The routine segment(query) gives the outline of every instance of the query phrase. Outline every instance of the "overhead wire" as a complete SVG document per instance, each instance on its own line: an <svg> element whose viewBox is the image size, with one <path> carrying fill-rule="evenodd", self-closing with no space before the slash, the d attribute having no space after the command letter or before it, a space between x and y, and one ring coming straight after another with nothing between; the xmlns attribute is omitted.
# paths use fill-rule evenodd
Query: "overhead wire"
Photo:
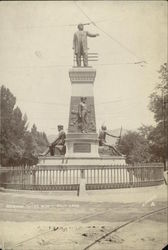
<svg viewBox="0 0 168 250"><path fill-rule="evenodd" d="M16 66L8 67L4 69L2 69L1 67L0 72L14 70L19 70L33 68L31 69L37 68L35 69L47 68L64 67L70 67L73 65L69 64L54 64L56 65L52 65L38 66L40 65L36 66ZM140 61L138 62L122 62L112 63L108 63L96 64L96 66L110 66L114 65L112 66L123 65L138 65L142 67L145 65L141 63L146 63L146 61Z"/></svg>
<svg viewBox="0 0 168 250"><path fill-rule="evenodd" d="M39 102L35 101L21 100L21 99L17 101L20 102L25 103L23 102L30 103L34 103L39 104L42 105L40 104L51 105L65 106L66 106L68 105L64 103L50 102Z"/></svg>
<svg viewBox="0 0 168 250"><path fill-rule="evenodd" d="M77 3L78 2L74 1L75 5L89 21L90 22L83 23L84 25L88 25L92 24L93 25L107 36L122 47L122 48L126 50L131 54L138 59L140 59L135 53L122 43L115 38L110 34L102 29L101 27L96 24L103 22L108 20L93 21L86 13ZM20 27L16 27L11 29L24 29L41 28L47 28L64 27L73 27L78 25L76 24L57 24L59 25L41 26L36 26ZM98 64L95 65L98 66L105 66L116 65L120 65L125 64L123 65L130 64L136 64L141 66L142 68L146 62L145 60L141 60L139 61L134 62L116 63ZM46 68L57 67L72 66L70 65L49 65L47 66L39 66L39 68ZM31 68L31 66L22 66L25 68ZM3 71L2 68L0 71ZM32 67L34 67L33 65Z"/></svg>
<svg viewBox="0 0 168 250"><path fill-rule="evenodd" d="M134 98L118 99L111 101L99 102L95 102L97 106L98 105L107 104L111 103L115 103L124 101L129 102L127 101L131 100L131 103L127 103L127 105L132 105L132 103L140 102L142 101L142 97L141 96L140 100L137 100L137 98ZM56 105L67 106L67 104L66 103L52 102L43 102L33 101L18 99L18 102L25 102L32 103L43 104L52 105ZM146 99L146 97L143 98Z"/></svg>
<svg viewBox="0 0 168 250"><path fill-rule="evenodd" d="M85 12L77 3L75 0L74 2L77 7L89 21L90 22L83 23L84 25L88 25L92 24L98 28L96 29L98 29L106 35L111 39L117 43L123 48L133 55L137 58L139 58L136 54L124 45L110 34L102 29L96 24L105 21L107 20L101 20L96 22L92 21L92 20ZM96 66L103 66L120 65L129 65L136 64L141 66L142 67L145 65L143 64L147 62L143 60L140 61L133 62L129 62L110 63L100 64L96 64ZM67 65L63 64L61 65L57 64L58 65L37 66L39 67L36 66L36 68L45 68L62 67L67 67L72 65ZM66 24L64 25L58 25L48 26L51 27L63 27L67 26L69 27L78 25L76 24ZM17 67L20 68L34 68L34 66L23 66L21 67ZM9 70L10 70L9 67L6 69L0 69L0 71ZM39 27L26 27L29 28L39 28L42 26L37 26Z"/></svg>
<svg viewBox="0 0 168 250"><path fill-rule="evenodd" d="M7 28L3 29L3 27L1 27L1 30L15 30L22 29L20 30L25 29L39 29L43 28L41 29L48 28L46 29L50 28L65 27L73 27L79 25L76 23L72 24L59 24L55 25L39 26L29 26L15 27ZM109 21L108 20L110 19L103 19L105 20L99 20L95 22L98 23ZM91 22L85 22L87 23L83 23L83 25L89 25L93 23Z"/></svg>
<svg viewBox="0 0 168 250"><path fill-rule="evenodd" d="M77 7L83 14L91 23L92 24L96 27L107 36L118 44L123 48L128 51L128 52L134 56L139 60L141 58L138 56L131 50L115 38L112 35L105 31L92 20L86 13L77 3L75 0L74 2ZM137 62L134 63L139 64L141 63L144 62L146 63L147 62L141 59L141 61Z"/></svg>
<svg viewBox="0 0 168 250"><path fill-rule="evenodd" d="M102 29L102 28L97 25L97 23L102 22L102 21L93 22L87 14L78 6L76 2L75 3L76 5L81 11L88 19L91 22L85 23L84 24L84 25L88 25L91 24L97 27L97 29L98 29L106 35L111 39L120 45L122 48L126 49L126 50L137 58L138 58L136 54L124 45L110 34ZM100 64L96 64L96 66L107 66L114 65L137 64L146 63L146 61L139 61L137 62L132 62L118 63ZM59 67L72 66L70 65L49 65L47 66L39 66L39 68L46 68ZM42 104L56 105L59 105L66 106L65 104L57 103L46 103L48 102ZM72 26L76 26L78 24L71 24L67 25L55 25L58 27ZM110 101L105 103L112 103L119 102L122 100L117 100L115 101ZM31 68L31 66L23 66L23 68ZM41 103L39 102L32 102L35 103ZM104 104L102 103L97 103L100 104ZM33 66L32 66L33 68L35 67ZM37 28L39 27L34 27Z"/></svg>
<svg viewBox="0 0 168 250"><path fill-rule="evenodd" d="M20 30L25 29L39 29L43 28L41 29L48 28L46 29L50 28L63 27L73 27L78 25L76 24L58 24L56 25L41 26L27 26L19 27L5 28L5 30L11 30L9 29L14 30L15 30L22 29ZM84 23L84 25L88 25L91 23ZM0 29L3 30L3 27Z"/></svg>

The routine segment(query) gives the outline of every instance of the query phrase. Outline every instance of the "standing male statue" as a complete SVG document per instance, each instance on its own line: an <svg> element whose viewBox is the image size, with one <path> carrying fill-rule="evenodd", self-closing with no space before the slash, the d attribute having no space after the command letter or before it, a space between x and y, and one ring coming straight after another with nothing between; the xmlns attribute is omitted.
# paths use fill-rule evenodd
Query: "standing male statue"
<svg viewBox="0 0 168 250"><path fill-rule="evenodd" d="M75 32L73 39L73 45L74 53L76 56L77 67L81 67L81 56L83 56L83 61L84 67L87 67L88 65L88 54L87 49L88 51L87 44L87 36L91 37L95 37L100 35L98 34L92 34L87 31L84 31L84 25L82 24L80 24L77 26L79 31Z"/></svg>

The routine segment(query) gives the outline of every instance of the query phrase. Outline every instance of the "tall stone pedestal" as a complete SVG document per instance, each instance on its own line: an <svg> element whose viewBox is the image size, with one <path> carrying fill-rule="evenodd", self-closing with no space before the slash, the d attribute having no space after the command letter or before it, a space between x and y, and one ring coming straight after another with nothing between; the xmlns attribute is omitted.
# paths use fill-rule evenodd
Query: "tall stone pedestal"
<svg viewBox="0 0 168 250"><path fill-rule="evenodd" d="M73 156L74 157L98 157L98 136L96 130L95 110L94 101L93 87L96 74L96 70L92 68L87 68L83 67L79 68L75 67L69 70L69 75L72 87L71 99L70 104L69 120L68 131L66 142L66 156L69 157ZM86 120L85 124L85 128L83 131L83 124L80 115L80 110L79 112L82 97L86 97L85 103L87 110Z"/></svg>
<svg viewBox="0 0 168 250"><path fill-rule="evenodd" d="M74 167L79 169L83 168L89 169L91 165L91 167L108 167L112 165L125 164L125 156L117 156L106 154L101 154L99 147L98 135L96 129L95 109L94 102L94 97L93 90L94 82L96 75L96 70L90 67L74 67L69 70L69 75L71 83L72 88L70 104L68 131L66 138L66 155L64 156L59 155L43 157L39 157L39 167L57 167L62 169L66 169ZM81 106L81 100L82 97L86 97L84 105L87 112L86 113L85 125L83 130L83 122L80 116ZM84 182L87 180L81 180L81 187L84 186Z"/></svg>

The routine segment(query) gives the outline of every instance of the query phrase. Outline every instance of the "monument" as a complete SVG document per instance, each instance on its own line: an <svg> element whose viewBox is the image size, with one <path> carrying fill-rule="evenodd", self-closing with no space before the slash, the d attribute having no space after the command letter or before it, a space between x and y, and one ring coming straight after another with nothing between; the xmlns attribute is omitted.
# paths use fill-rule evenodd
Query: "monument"
<svg viewBox="0 0 168 250"><path fill-rule="evenodd" d="M96 122L94 98L94 83L96 76L96 69L95 69L87 63L92 59L97 59L97 53L88 53L87 41L87 37L96 37L100 34L92 34L87 31L84 31L84 25L79 23L78 29L74 34L73 41L73 45L75 64L69 71L69 76L71 84L71 92L69 118L68 131L66 137L64 135L65 144L64 150L57 150L61 147L56 142L58 139L51 144L47 153L51 152L51 149L55 146L57 152L53 157L53 154L47 155L45 153L39 157L39 165L53 165L57 166L64 163L72 165L100 165L125 164L125 157L112 146L105 143L105 137L107 133L106 129L104 130L98 135L96 126ZM83 58L83 64L81 63Z"/></svg>
<svg viewBox="0 0 168 250"><path fill-rule="evenodd" d="M69 70L69 76L71 81L72 89L69 117L68 133L66 141L67 149L67 156L76 155L81 156L98 156L98 136L96 132L96 128L95 111L94 102L93 87L96 74L96 70L92 68L86 67L75 67Z"/></svg>

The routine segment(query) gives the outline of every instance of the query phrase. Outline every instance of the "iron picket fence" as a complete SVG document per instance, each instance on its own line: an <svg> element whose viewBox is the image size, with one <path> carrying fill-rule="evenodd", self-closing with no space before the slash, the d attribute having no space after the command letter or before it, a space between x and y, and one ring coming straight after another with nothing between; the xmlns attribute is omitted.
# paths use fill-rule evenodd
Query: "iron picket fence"
<svg viewBox="0 0 168 250"><path fill-rule="evenodd" d="M137 187L150 186L162 184L164 180L163 176L164 168L163 164L157 164L159 163L155 164L117 165L105 166L64 166L35 166L27 167L29 166L10 167L6 168L4 167L0 168L0 187L17 189L28 190L79 190L80 182L81 178L85 180L87 190L107 189L120 188Z"/></svg>

